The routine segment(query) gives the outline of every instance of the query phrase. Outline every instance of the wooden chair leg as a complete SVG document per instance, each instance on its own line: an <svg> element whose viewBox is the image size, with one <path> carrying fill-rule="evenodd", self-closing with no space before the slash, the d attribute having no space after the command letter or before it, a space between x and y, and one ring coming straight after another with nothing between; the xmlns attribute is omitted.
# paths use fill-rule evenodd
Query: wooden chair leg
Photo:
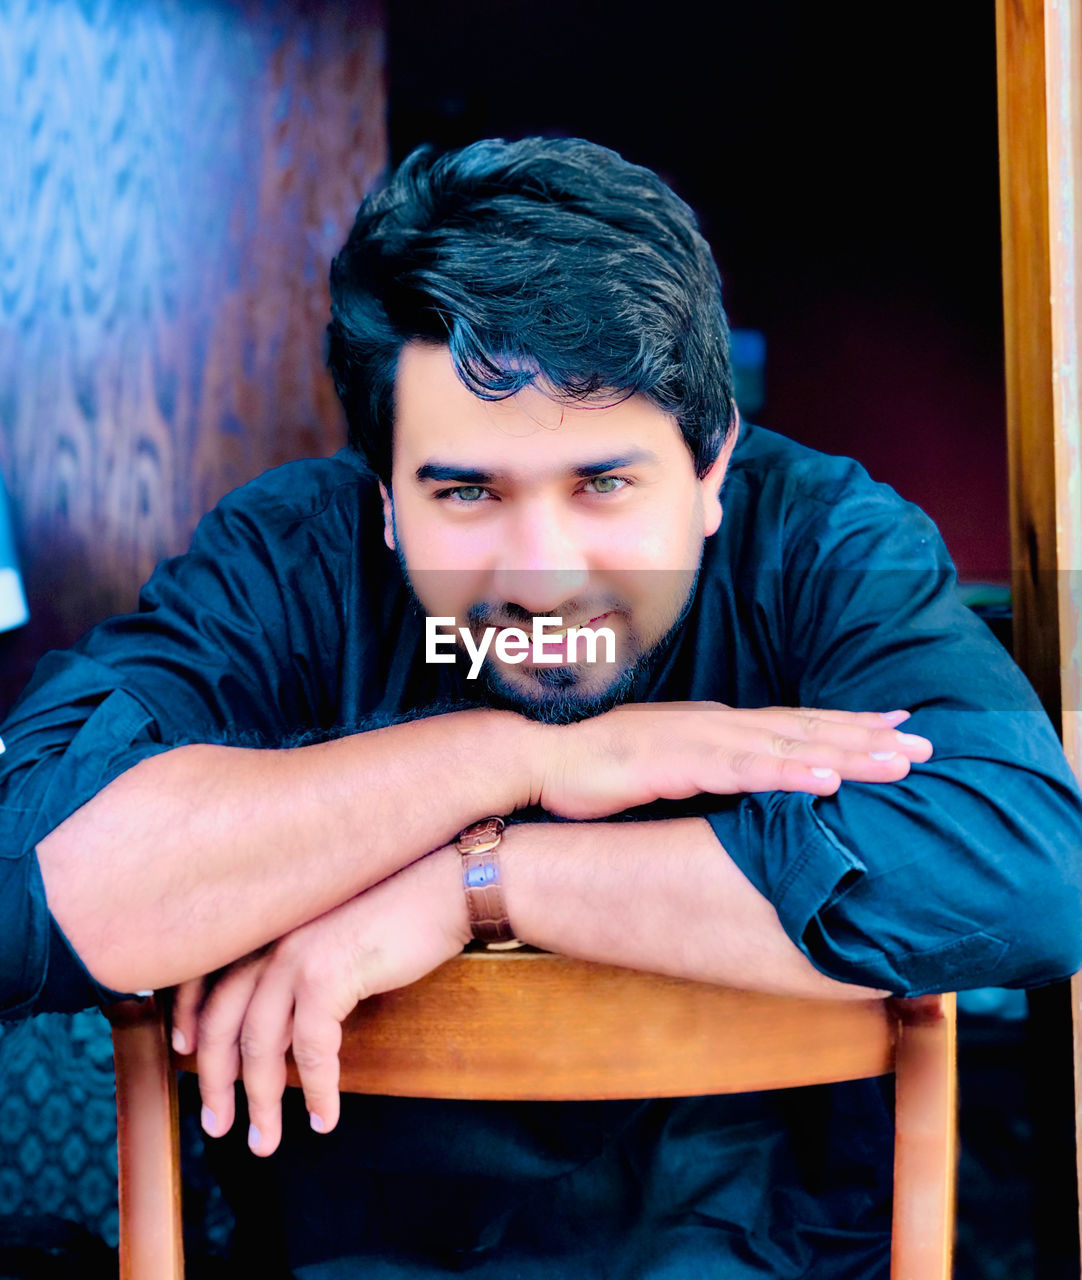
<svg viewBox="0 0 1082 1280"><path fill-rule="evenodd" d="M164 1014L156 998L120 1003L109 1010L113 1033L117 1102L120 1262L120 1280L184 1280L179 1168L179 1136L176 1075L171 1065Z"/></svg>
<svg viewBox="0 0 1082 1280"><path fill-rule="evenodd" d="M896 1054L896 1130L891 1280L950 1280L954 1232L954 1189L957 1152L955 996L943 995L895 1001L899 1017L899 1038Z"/></svg>

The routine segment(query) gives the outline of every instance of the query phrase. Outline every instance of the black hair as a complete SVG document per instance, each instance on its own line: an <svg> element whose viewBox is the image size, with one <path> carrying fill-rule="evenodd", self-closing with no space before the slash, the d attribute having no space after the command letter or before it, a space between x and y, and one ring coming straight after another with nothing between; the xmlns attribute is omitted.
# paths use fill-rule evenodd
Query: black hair
<svg viewBox="0 0 1082 1280"><path fill-rule="evenodd" d="M491 400L511 396L537 377L548 392L571 399L641 393L676 418L701 477L715 458L735 417L728 334L717 267L690 208L652 171L629 163L612 150L578 139L529 138L519 141L487 140L441 154L429 147L418 148L399 166L384 189L364 200L344 248L332 263L328 363L347 418L351 443L388 485L391 473L394 376L400 347L411 339L447 344L460 377L473 393Z"/></svg>

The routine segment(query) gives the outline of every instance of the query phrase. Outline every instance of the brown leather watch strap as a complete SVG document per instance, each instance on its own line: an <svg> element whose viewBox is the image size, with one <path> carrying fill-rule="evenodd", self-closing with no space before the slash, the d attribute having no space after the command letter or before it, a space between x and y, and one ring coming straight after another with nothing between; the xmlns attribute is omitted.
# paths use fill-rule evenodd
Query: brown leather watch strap
<svg viewBox="0 0 1082 1280"><path fill-rule="evenodd" d="M463 882L473 937L483 942L490 949L513 949L524 945L514 934L507 913L500 881L498 851L505 825L502 818L491 817L467 827L457 838L456 846L462 858Z"/></svg>

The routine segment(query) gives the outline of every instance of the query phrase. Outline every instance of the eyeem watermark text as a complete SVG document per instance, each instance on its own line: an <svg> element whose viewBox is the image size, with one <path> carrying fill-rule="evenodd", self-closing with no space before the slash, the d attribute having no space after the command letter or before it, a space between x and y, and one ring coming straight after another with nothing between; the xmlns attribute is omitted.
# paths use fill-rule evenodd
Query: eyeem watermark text
<svg viewBox="0 0 1082 1280"><path fill-rule="evenodd" d="M429 663L454 663L457 632L472 663L466 677L475 680L490 649L503 662L517 664L527 660L536 665L555 665L566 662L577 662L580 641L585 644L585 662L598 662L598 643L604 641L604 662L615 663L615 635L611 628L571 627L565 629L561 617L534 617L530 634L518 627L486 627L478 645L468 627L455 627L455 617L426 617L425 628L425 660ZM552 651L558 644L559 652Z"/></svg>

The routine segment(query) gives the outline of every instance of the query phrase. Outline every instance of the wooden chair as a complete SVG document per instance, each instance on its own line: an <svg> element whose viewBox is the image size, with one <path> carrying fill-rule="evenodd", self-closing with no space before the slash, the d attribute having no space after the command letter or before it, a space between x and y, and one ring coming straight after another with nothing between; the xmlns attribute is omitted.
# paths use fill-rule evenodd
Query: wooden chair
<svg viewBox="0 0 1082 1280"><path fill-rule="evenodd" d="M347 1020L341 1056L344 1091L425 1097L547 1101L701 1095L819 1084L896 1073L895 1193L891 1280L948 1280L952 1253L955 1149L955 1031L953 995L881 1000L823 1001L764 995L529 952L494 954L467 952L410 987L368 1000ZM121 1280L183 1280L177 1116L176 1068L194 1069L194 1060L171 1055L165 1019L156 999L119 1005L112 1015L117 1084Z"/></svg>

